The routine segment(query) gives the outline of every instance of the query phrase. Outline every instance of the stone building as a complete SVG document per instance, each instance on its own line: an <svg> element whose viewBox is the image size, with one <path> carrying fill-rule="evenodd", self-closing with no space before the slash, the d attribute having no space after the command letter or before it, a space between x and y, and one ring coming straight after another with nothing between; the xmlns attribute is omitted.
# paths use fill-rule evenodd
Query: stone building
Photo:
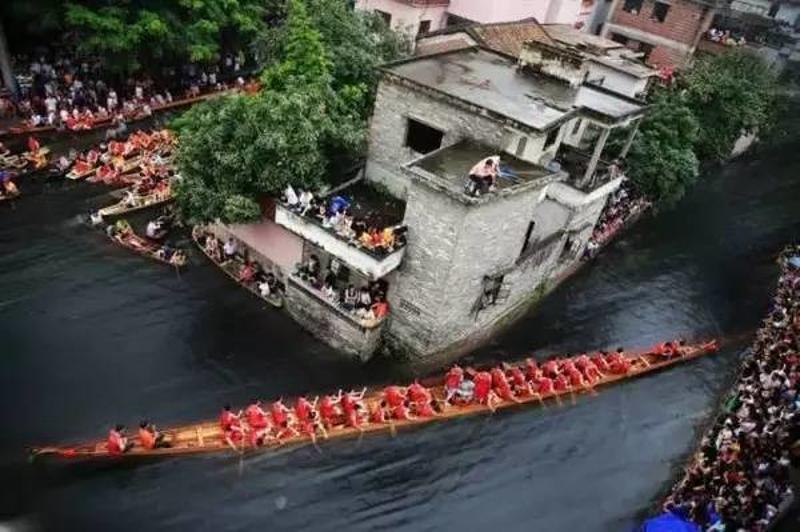
<svg viewBox="0 0 800 532"><path fill-rule="evenodd" d="M392 227L405 231L405 238L380 253L337 231L326 219L279 202L267 211L262 224L223 228L246 243L263 262L286 281L286 309L304 327L335 348L364 360L380 351L397 352L425 360L447 359L473 348L509 322L546 291L552 281L577 264L607 199L624 179L618 167L603 156L605 145L613 129L626 128L623 156L647 107L632 94L640 94L638 74L628 84L606 86L598 77L593 84L589 56L578 52L585 47L554 40L545 46L535 40L521 42L518 57L478 45L396 62L383 67L370 127L368 157L362 174L326 193L327 205L341 200L376 227ZM377 285L386 293L391 312L383 319L366 318L343 306L336 296L308 279L298 264L318 263L340 287ZM500 156L501 172L494 189L477 196L464 189L472 166L490 156Z"/></svg>
<svg viewBox="0 0 800 532"><path fill-rule="evenodd" d="M613 0L608 19L602 30L602 35L620 43L642 54L642 59L652 66L683 68L693 55L701 38L709 28L717 8L718 0Z"/></svg>

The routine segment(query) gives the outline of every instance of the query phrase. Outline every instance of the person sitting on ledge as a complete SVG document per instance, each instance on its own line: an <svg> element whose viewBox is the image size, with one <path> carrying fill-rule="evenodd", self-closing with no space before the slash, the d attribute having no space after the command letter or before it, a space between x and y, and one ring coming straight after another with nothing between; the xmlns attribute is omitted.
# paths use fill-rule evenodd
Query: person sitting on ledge
<svg viewBox="0 0 800 532"><path fill-rule="evenodd" d="M291 185L287 185L286 190L285 188L284 195L285 201L288 207L293 210L299 206L299 199L295 191Z"/></svg>
<svg viewBox="0 0 800 532"><path fill-rule="evenodd" d="M314 203L314 197L312 192L304 190L305 191L301 191L299 198L299 205L298 209L301 216L305 216L313 207Z"/></svg>
<svg viewBox="0 0 800 532"><path fill-rule="evenodd" d="M236 243L231 236L224 245L223 248L224 257L226 261L234 258L237 252L237 247Z"/></svg>
<svg viewBox="0 0 800 532"><path fill-rule="evenodd" d="M358 298L358 293L353 285L349 284L346 289L342 292L341 301L342 306L347 310L351 311L355 309Z"/></svg>
<svg viewBox="0 0 800 532"><path fill-rule="evenodd" d="M485 158L472 167L469 174L469 181L466 187L470 195L477 196L495 190L497 176L500 164L500 157L495 155Z"/></svg>
<svg viewBox="0 0 800 532"><path fill-rule="evenodd" d="M318 257L315 255L310 255L307 261L299 267L297 273L300 278L305 281L314 284L318 282L320 271L320 266Z"/></svg>

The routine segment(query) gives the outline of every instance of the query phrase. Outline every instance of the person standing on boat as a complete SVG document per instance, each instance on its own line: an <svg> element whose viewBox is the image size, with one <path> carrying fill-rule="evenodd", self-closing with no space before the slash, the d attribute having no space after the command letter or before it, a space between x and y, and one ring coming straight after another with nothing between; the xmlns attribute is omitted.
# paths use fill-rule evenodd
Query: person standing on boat
<svg viewBox="0 0 800 532"><path fill-rule="evenodd" d="M132 442L129 442L125 434L125 426L120 424L119 424L109 431L107 443L107 450L112 455L121 455L128 451L133 446Z"/></svg>

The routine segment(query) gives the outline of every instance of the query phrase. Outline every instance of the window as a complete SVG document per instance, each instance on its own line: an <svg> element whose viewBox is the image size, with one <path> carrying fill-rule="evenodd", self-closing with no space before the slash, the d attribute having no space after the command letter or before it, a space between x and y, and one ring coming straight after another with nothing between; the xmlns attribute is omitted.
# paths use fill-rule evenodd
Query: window
<svg viewBox="0 0 800 532"><path fill-rule="evenodd" d="M531 221L528 226L524 239L521 251L520 252L520 256L524 255L525 252L528 248L530 244L530 240L535 227L535 221Z"/></svg>
<svg viewBox="0 0 800 532"><path fill-rule="evenodd" d="M515 153L518 158L523 158L525 150L527 146L528 137L523 135L519 139Z"/></svg>
<svg viewBox="0 0 800 532"><path fill-rule="evenodd" d="M576 119L575 122L572 132L573 136L578 134L582 121L581 119Z"/></svg>
<svg viewBox="0 0 800 532"><path fill-rule="evenodd" d="M418 34L419 35L423 35L427 34L430 30L431 25L431 21L429 20L422 20L419 25Z"/></svg>
<svg viewBox="0 0 800 532"><path fill-rule="evenodd" d="M495 275L493 276L484 276L482 284L482 291L479 303L479 310L484 309L490 306L503 302L508 296L508 290L503 290L504 275Z"/></svg>
<svg viewBox="0 0 800 532"><path fill-rule="evenodd" d="M545 140L544 149L546 149L553 145L556 142L558 135L560 129L558 128L550 131L547 136Z"/></svg>
<svg viewBox="0 0 800 532"><path fill-rule="evenodd" d="M413 119L409 118L407 121L407 128L405 145L415 151L424 154L438 149L441 145L444 133L441 131Z"/></svg>
<svg viewBox="0 0 800 532"><path fill-rule="evenodd" d="M657 1L654 6L652 13L651 19L660 23L664 22L670 9L670 5L666 3Z"/></svg>
<svg viewBox="0 0 800 532"><path fill-rule="evenodd" d="M386 12L377 9L373 11L380 16L386 24L388 28L389 27L391 26L392 16L390 13Z"/></svg>
<svg viewBox="0 0 800 532"><path fill-rule="evenodd" d="M619 34L615 33L611 33L611 40L615 42L619 43L626 46L629 40L626 36Z"/></svg>
<svg viewBox="0 0 800 532"><path fill-rule="evenodd" d="M625 11L635 15L640 13L643 2L643 0L624 0L623 9Z"/></svg>

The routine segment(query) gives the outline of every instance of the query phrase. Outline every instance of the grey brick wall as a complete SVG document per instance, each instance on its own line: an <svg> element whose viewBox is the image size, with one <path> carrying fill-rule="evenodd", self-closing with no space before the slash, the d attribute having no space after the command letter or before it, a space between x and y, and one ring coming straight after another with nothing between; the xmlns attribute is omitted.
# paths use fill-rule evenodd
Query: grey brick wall
<svg viewBox="0 0 800 532"><path fill-rule="evenodd" d="M451 145L464 138L469 138L495 146L503 146L510 135L502 123L424 93L417 92L385 76L379 85L369 133L369 151L365 174L367 178L385 185L391 192L399 197L405 197L409 179L400 173L398 167L421 155L405 146L407 119L411 118L427 124L444 132L442 146Z"/></svg>
<svg viewBox="0 0 800 532"><path fill-rule="evenodd" d="M371 357L380 343L381 327L366 329L341 314L314 295L309 293L290 278L287 287L285 300L286 304L285 308L293 318L316 337L336 349L365 361Z"/></svg>

